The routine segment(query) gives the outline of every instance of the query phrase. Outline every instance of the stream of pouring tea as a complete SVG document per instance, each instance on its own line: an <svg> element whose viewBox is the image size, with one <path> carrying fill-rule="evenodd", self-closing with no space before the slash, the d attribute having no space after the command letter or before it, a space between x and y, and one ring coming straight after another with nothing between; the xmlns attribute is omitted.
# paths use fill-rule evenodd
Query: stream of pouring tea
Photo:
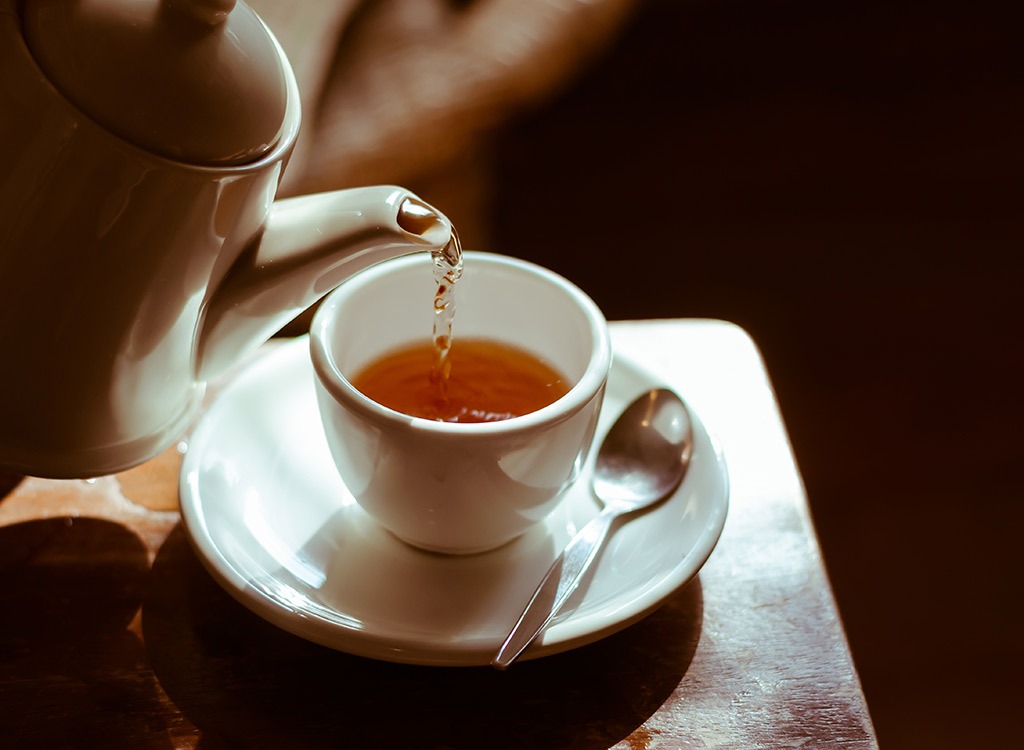
<svg viewBox="0 0 1024 750"><path fill-rule="evenodd" d="M430 380L434 385L442 402L447 400L447 386L451 365L448 356L452 342L453 321L455 313L455 286L463 272L463 256L461 242L453 225L450 239L444 247L432 252L434 278L437 284L434 302L433 337L434 345L434 357Z"/></svg>

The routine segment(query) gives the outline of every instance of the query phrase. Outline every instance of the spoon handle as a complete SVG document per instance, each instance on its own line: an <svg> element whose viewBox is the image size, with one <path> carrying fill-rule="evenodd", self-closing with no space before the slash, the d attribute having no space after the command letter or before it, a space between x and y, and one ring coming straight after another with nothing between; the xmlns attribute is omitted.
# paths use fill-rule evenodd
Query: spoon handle
<svg viewBox="0 0 1024 750"><path fill-rule="evenodd" d="M503 670L510 666L550 622L576 589L606 538L613 521L619 512L607 505L603 510L577 533L550 567L491 663L495 668Z"/></svg>

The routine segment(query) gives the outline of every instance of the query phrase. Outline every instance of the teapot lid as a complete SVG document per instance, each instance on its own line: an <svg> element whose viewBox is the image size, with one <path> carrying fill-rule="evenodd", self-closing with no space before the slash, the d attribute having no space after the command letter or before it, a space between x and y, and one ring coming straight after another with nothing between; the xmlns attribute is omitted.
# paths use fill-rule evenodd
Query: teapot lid
<svg viewBox="0 0 1024 750"><path fill-rule="evenodd" d="M200 165L225 166L244 164L255 160L272 148L283 132L287 100L286 63L268 29L246 2L231 0L25 0L23 14L25 39L38 65L65 97L100 125L137 146L172 159Z"/></svg>

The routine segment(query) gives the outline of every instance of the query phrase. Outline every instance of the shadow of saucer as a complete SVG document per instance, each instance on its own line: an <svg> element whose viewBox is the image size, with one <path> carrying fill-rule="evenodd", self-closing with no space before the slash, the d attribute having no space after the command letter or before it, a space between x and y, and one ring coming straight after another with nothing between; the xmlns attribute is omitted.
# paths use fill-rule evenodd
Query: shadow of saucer
<svg viewBox="0 0 1024 750"><path fill-rule="evenodd" d="M203 569L180 526L173 531L157 555L143 610L144 639L153 667L170 699L202 732L201 747L323 747L566 748L605 748L627 737L666 701L687 671L702 629L702 592L696 578L646 619L597 643L559 655L518 664L505 673L488 668L438 668L391 664L352 656L315 645L269 625L231 598Z"/></svg>

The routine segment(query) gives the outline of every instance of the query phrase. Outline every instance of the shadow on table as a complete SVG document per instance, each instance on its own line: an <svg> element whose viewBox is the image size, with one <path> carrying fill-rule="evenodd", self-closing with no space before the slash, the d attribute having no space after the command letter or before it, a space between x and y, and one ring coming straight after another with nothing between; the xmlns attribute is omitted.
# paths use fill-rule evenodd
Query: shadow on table
<svg viewBox="0 0 1024 750"><path fill-rule="evenodd" d="M0 502L17 487L25 477L18 475L10 474L0 471Z"/></svg>
<svg viewBox="0 0 1024 750"><path fill-rule="evenodd" d="M62 517L24 522L0 527L0 737L0 746L21 748L92 747L170 748L168 715L141 641L128 628L142 600L149 565L145 545L131 530L103 519Z"/></svg>
<svg viewBox="0 0 1024 750"><path fill-rule="evenodd" d="M646 619L600 642L561 655L520 663L503 673L487 668L438 668L390 664L352 656L314 645L268 624L232 599L203 569L180 526L171 533L155 560L143 612L144 639L153 668L170 699L202 732L201 748L239 747L378 747L605 748L627 737L664 703L687 671L700 636L703 603L699 579L688 584Z"/></svg>

